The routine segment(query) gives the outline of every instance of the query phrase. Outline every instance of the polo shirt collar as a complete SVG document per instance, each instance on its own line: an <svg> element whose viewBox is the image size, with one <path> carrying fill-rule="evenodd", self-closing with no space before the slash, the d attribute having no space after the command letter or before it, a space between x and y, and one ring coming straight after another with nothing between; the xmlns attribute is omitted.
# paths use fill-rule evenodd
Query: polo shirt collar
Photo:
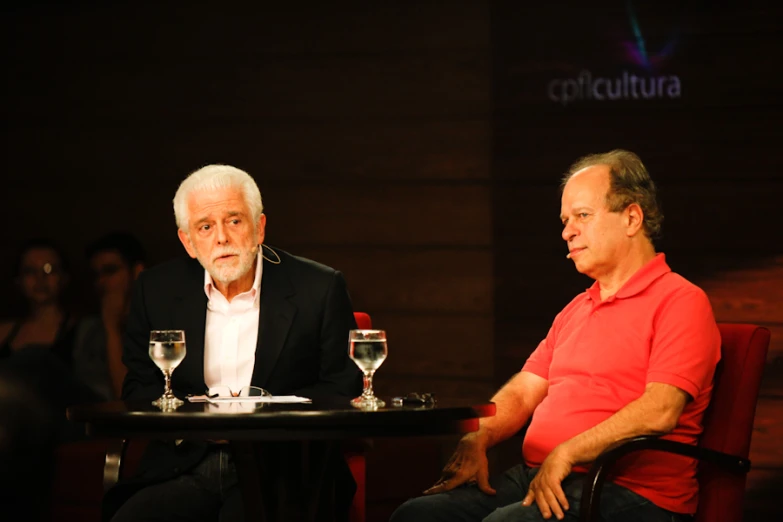
<svg viewBox="0 0 783 522"><path fill-rule="evenodd" d="M610 300L626 298L639 294L645 290L656 280L667 273L672 272L665 260L665 254L661 253L657 253L655 257L638 270L621 288ZM601 302L600 295L600 286L597 281L586 291L588 298L596 302Z"/></svg>

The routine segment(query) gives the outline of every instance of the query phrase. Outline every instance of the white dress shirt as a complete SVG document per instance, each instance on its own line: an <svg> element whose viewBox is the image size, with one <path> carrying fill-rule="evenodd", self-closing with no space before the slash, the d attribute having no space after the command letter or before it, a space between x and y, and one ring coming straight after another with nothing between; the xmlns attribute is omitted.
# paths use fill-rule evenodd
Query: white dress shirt
<svg viewBox="0 0 783 522"><path fill-rule="evenodd" d="M254 368L259 322L259 316L262 270L262 257L258 251L254 281L251 289L234 297L231 302L214 286L212 278L206 270L204 290L208 299L205 334L204 363L205 384L209 387L220 385L228 386L235 394L243 387L250 385Z"/></svg>

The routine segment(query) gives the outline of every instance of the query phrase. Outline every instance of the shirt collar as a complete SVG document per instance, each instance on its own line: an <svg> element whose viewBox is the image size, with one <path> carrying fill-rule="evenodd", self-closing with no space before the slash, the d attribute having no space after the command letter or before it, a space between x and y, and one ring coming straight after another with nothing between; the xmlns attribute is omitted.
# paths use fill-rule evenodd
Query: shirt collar
<svg viewBox="0 0 783 522"><path fill-rule="evenodd" d="M249 294L252 297L254 304L258 302L260 295L260 290L263 268L263 258L261 254L261 248L260 244L256 259L254 281L250 290L239 295L236 297L247 295ZM208 300L212 298L211 294L213 291L218 292L217 288L214 286L212 278L208 271L205 268L204 273L204 290Z"/></svg>
<svg viewBox="0 0 783 522"><path fill-rule="evenodd" d="M620 289L614 296L615 299L619 299L631 297L640 293L645 290L656 280L671 270L665 260L665 254L659 252L655 257L643 266L635 273L631 277ZM601 302L600 295L600 284L596 281L586 292L588 298L596 302Z"/></svg>

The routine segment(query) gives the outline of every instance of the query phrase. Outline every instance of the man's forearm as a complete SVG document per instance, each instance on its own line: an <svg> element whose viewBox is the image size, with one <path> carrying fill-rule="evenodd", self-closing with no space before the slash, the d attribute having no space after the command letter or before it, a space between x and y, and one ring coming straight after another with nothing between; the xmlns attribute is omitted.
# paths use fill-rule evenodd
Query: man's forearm
<svg viewBox="0 0 783 522"><path fill-rule="evenodd" d="M674 429L688 398L686 393L670 385L652 383L641 397L632 402L604 421L561 444L555 451L563 452L568 460L574 464L587 464L593 462L603 451L616 442L641 435L662 435Z"/></svg>
<svg viewBox="0 0 783 522"><path fill-rule="evenodd" d="M487 448L491 447L516 434L525 426L535 409L545 396L548 389L548 384L546 380L528 372L520 372L513 377L493 396L492 400L496 405L496 414L492 417L481 418L479 424L479 430L476 435Z"/></svg>

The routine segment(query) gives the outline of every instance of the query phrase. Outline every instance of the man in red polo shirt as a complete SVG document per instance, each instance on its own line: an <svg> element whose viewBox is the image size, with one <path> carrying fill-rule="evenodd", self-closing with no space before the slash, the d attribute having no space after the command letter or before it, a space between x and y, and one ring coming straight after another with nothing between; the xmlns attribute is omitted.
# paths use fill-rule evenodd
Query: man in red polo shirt
<svg viewBox="0 0 783 522"><path fill-rule="evenodd" d="M703 291L669 269L663 253L656 253L652 241L660 231L662 216L656 201L656 188L640 159L630 151L616 150L577 160L563 180L561 208L562 236L577 270L596 281L558 314L549 332L518 373L492 398L497 405L497 416L480 420L480 429L463 437L440 479L424 496L407 501L392 515L392 521L539 521L551 518L577 520L584 472L600 453L619 440L653 434L694 445L702 430L702 417L710 399L714 369L720 357L720 337L709 301ZM627 459L604 487L600 514L606 522L690 520L699 500L694 464L690 459L658 452L649 454L643 452ZM490 480L485 450L518 432L530 420L522 450L525 462Z"/></svg>

